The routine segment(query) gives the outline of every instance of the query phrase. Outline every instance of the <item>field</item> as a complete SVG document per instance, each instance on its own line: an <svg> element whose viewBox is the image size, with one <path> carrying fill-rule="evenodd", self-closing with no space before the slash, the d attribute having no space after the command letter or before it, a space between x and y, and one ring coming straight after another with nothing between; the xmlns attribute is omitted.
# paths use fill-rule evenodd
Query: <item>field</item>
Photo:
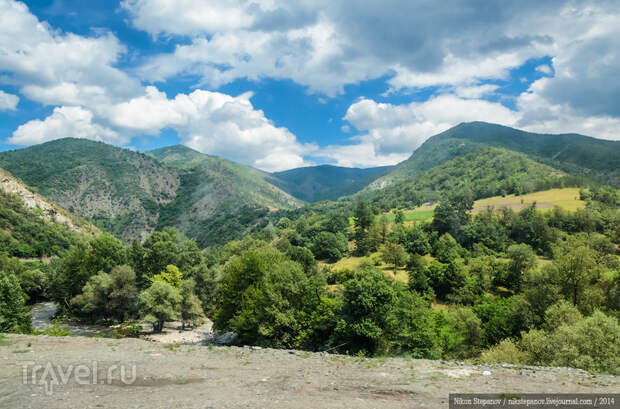
<svg viewBox="0 0 620 409"><path fill-rule="evenodd" d="M574 211L585 207L585 202L579 199L580 196L578 188L565 188L563 189L554 189L542 191L520 196L510 195L504 197L498 196L476 201L474 205L474 212L483 210L490 206L497 208L508 207L514 210L519 210L536 202L538 208L542 210L546 209L550 209L557 206L568 211Z"/></svg>
<svg viewBox="0 0 620 409"><path fill-rule="evenodd" d="M552 209L557 206L568 211L574 211L585 207L585 202L579 199L579 188L564 188L562 189L552 189L519 196L509 195L504 197L498 196L479 200L474 203L473 213L477 213L489 207L493 207L496 209L507 207L517 211L522 209L536 202L538 210ZM411 225L415 222L431 220L433 216L435 205L426 205L409 210L404 210L404 216L405 224ZM393 212L385 213L385 215L390 223L394 223L395 215Z"/></svg>
<svg viewBox="0 0 620 409"><path fill-rule="evenodd" d="M393 265L389 265L381 261L381 256L379 252L375 252L368 257L345 257L335 263L330 264L321 262L320 265L330 268L337 271L340 270L357 270L362 261L370 259L379 263L378 268L385 272L386 275L396 280L406 284L408 281L408 274L404 267L398 268L395 275Z"/></svg>

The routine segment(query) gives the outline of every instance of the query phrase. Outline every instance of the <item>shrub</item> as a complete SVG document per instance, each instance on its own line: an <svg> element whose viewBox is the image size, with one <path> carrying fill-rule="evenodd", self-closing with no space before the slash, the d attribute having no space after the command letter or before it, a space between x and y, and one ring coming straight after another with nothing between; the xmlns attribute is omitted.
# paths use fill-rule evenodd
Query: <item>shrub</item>
<svg viewBox="0 0 620 409"><path fill-rule="evenodd" d="M527 362L527 354L520 350L515 343L515 342L510 339L504 339L498 344L483 352L478 360L483 363L500 363L523 364Z"/></svg>

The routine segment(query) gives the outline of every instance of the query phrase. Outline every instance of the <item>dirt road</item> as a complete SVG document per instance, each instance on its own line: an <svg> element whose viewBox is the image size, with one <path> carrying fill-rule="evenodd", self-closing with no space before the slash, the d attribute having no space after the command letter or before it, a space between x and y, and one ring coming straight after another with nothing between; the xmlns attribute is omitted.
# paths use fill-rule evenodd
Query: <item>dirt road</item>
<svg viewBox="0 0 620 409"><path fill-rule="evenodd" d="M117 340L96 338L7 335L0 345L0 408L313 408L447 408L448 393L482 392L617 392L620 388L620 378L611 376L592 376L582 371L563 368L523 368L476 365L423 360L393 359L370 359L278 350L229 347L176 346L136 339ZM120 366L125 368L124 377L120 372ZM132 376L134 364L136 377Z"/></svg>

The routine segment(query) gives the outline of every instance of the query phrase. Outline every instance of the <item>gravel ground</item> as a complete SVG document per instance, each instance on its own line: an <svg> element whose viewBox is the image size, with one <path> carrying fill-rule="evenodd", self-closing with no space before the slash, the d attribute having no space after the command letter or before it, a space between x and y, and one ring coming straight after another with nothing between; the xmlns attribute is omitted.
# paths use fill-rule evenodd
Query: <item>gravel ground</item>
<svg viewBox="0 0 620 409"><path fill-rule="evenodd" d="M591 375L579 370L563 368L542 368L493 365L481 366L451 362L401 359L368 359L325 354L242 347L212 347L166 344L138 339L115 340L102 338L7 335L0 343L0 408L313 408L447 408L448 393L547 392L551 393L586 392L617 393L620 389L620 377ZM124 378L116 366L123 365L127 369ZM132 380L132 365L136 367L136 378ZM97 378L93 380L95 361Z"/></svg>

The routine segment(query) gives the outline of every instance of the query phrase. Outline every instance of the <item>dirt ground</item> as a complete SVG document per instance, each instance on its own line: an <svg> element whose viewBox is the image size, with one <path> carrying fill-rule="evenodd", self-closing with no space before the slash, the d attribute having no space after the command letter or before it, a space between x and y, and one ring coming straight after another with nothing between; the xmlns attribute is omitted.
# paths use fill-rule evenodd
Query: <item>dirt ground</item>
<svg viewBox="0 0 620 409"><path fill-rule="evenodd" d="M98 338L9 335L0 343L0 408L319 408L439 408L448 407L448 393L549 392L619 392L620 377L590 375L582 371L563 368L520 368L504 365L479 366L468 364L438 361L398 359L370 359L314 353L241 347L213 347L167 344L138 339L119 340ZM91 374L77 376L78 365L89 367ZM123 378L114 365L128 368ZM133 380L131 366L137 369ZM34 365L42 366L37 372ZM95 371L98 378L91 378Z"/></svg>

